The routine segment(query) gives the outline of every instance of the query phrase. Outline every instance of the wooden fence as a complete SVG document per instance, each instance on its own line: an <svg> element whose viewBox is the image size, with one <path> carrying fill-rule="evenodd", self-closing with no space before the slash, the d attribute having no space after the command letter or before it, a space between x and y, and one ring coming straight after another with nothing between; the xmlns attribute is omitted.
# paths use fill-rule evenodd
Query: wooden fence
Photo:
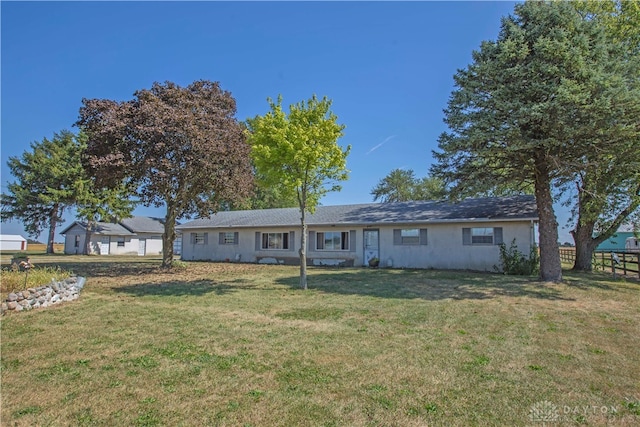
<svg viewBox="0 0 640 427"><path fill-rule="evenodd" d="M608 251L596 251L593 255L593 269L611 271L614 275L618 274L636 276L640 277L640 268L639 264L640 252L618 251L614 252ZM575 248L560 248L560 253L561 261L565 263L569 263L573 264L575 260Z"/></svg>

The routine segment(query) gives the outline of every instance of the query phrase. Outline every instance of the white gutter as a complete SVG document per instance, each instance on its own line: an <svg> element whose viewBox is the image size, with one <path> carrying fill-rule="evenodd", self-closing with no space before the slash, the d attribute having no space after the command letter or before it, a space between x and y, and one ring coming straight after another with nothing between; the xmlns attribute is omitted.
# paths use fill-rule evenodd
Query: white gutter
<svg viewBox="0 0 640 427"><path fill-rule="evenodd" d="M454 219L443 219L415 221L391 222L392 221L368 222L364 223L358 222L322 223L307 223L307 227L347 226L368 227L390 226L395 225L401 226L412 225L445 224L465 223L492 222L523 222L528 220L533 224L539 220L538 216L533 218L476 218ZM216 224L193 226L187 227L183 225L176 227L176 230L209 229L226 229L249 228L273 228L296 227L301 225L297 223L295 224L263 224L241 225L214 225Z"/></svg>

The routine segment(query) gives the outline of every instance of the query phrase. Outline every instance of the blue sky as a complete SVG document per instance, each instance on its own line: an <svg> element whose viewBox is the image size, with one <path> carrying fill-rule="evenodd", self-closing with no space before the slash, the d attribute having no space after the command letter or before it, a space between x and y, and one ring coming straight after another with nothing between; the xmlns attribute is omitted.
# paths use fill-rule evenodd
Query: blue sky
<svg viewBox="0 0 640 427"><path fill-rule="evenodd" d="M346 129L340 144L353 146L347 163L351 174L340 193L331 193L320 202L326 205L372 202L371 189L394 168L413 169L418 177L427 175L439 134L445 130L443 111L453 87L453 74L471 62L471 53L482 41L497 38L501 17L513 12L514 2L70 2L1 2L2 192L12 178L7 167L8 156L20 156L33 143L64 129L72 129L82 98L132 99L134 91L151 86L154 81L171 81L184 86L198 79L217 81L236 98L240 121L268 111L267 97L282 95L285 106L304 100L315 94L333 99L332 109ZM3 234L23 233L19 222L2 223ZM134 214L163 216L163 210L139 207ZM65 227L74 219L69 213Z"/></svg>

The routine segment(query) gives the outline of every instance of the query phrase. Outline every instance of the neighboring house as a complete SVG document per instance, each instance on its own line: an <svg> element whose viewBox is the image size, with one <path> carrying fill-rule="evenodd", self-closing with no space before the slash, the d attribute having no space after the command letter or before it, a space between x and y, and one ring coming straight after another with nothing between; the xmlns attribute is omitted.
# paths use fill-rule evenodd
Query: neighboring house
<svg viewBox="0 0 640 427"><path fill-rule="evenodd" d="M136 254L140 256L149 255L157 255L162 253L162 235L164 231L164 225L161 219L146 217L136 216L124 219L117 223L98 222L94 224L91 231L90 254L109 255L115 255ZM65 235L64 254L80 254L84 252L87 222L76 221L60 233Z"/></svg>
<svg viewBox="0 0 640 427"><path fill-rule="evenodd" d="M626 243L629 238L634 238L633 225L624 225L619 228L616 233L606 240L597 246L596 251L626 251Z"/></svg>
<svg viewBox="0 0 640 427"><path fill-rule="evenodd" d="M318 206L314 214L307 214L308 237L307 260L309 265L364 266L373 258L379 259L381 267L492 270L499 264L499 244L504 242L508 247L514 238L520 251L528 255L535 241L535 227L538 217L535 199L531 196L469 199L456 204L439 201L425 201L334 206ZM299 264L300 228L300 214L297 208L220 212L208 218L195 220L176 227L182 234L182 260L235 261L286 264Z"/></svg>
<svg viewBox="0 0 640 427"><path fill-rule="evenodd" d="M2 234L0 237L0 251L23 251L27 250L27 240L20 235L12 235Z"/></svg>

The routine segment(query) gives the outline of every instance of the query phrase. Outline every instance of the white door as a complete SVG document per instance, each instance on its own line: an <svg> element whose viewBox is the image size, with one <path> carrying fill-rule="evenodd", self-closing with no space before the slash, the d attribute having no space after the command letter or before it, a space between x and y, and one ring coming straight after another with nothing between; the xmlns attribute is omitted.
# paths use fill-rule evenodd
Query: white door
<svg viewBox="0 0 640 427"><path fill-rule="evenodd" d="M100 250L100 255L105 255L109 254L109 250L110 238L109 236L103 236L101 237Z"/></svg>
<svg viewBox="0 0 640 427"><path fill-rule="evenodd" d="M364 265L367 266L369 265L369 261L373 258L379 258L379 230L375 229L370 230L364 230Z"/></svg>
<svg viewBox="0 0 640 427"><path fill-rule="evenodd" d="M146 253L146 239L139 239L138 256L144 256Z"/></svg>

